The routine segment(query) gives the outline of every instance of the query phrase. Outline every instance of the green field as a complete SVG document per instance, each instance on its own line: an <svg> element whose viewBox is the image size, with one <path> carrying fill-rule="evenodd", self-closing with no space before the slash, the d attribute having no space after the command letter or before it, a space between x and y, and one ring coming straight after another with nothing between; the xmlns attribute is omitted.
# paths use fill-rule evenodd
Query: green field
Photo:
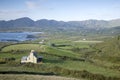
<svg viewBox="0 0 120 80"><path fill-rule="evenodd" d="M65 76L77 78L79 79L84 78L87 80L93 80L96 78L99 80L101 80L98 78L104 78L104 80L119 80L116 78L120 78L120 71L111 68L114 63L108 62L103 62L91 57L95 51L89 46L95 44L99 42L92 42L87 41L87 43L85 42L76 42L68 40L68 43L67 40L57 39L55 40L49 40L44 43L46 44L30 43L23 43L8 45L8 44L4 47L1 48L0 55L0 72L11 72L11 73L15 71L17 74L20 73L24 73L24 72L28 74L30 73L33 74L43 74L41 75L48 74L52 74L61 76ZM43 60L41 64L20 64L21 57L23 56L27 56L31 50L35 50L38 54L39 56L43 56ZM11 61L5 61L4 58L15 58L15 60ZM85 74L85 76L82 75Z"/></svg>
<svg viewBox="0 0 120 80"><path fill-rule="evenodd" d="M29 50L29 51L33 49L36 51L40 51L40 45L38 44L16 44L18 45L14 45L8 46L6 47L1 50L3 52L8 52L12 50Z"/></svg>
<svg viewBox="0 0 120 80"><path fill-rule="evenodd" d="M50 76L36 75L21 75L9 74L10 75L6 74L8 75L3 74L5 75L0 74L0 80L78 80L78 79L73 78L69 78L56 76ZM85 79L80 79L80 80L84 80Z"/></svg>

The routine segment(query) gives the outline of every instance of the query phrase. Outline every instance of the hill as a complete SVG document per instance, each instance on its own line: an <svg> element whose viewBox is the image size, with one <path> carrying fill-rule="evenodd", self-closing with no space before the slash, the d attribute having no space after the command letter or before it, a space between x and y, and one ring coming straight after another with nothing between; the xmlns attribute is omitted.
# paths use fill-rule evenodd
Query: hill
<svg viewBox="0 0 120 80"><path fill-rule="evenodd" d="M20 79L23 80L79 80L74 78L69 78L57 76L50 76L36 75L27 75L23 74L19 75L17 74L8 74L10 75L6 74L2 75L4 74L0 74L0 80L17 80L15 79L20 80ZM81 80L85 80L83 79L78 79Z"/></svg>
<svg viewBox="0 0 120 80"><path fill-rule="evenodd" d="M102 43L96 44L94 47L97 51L95 55L94 54L94 58L97 58L103 60L109 61L115 63L119 63L120 61L120 36L116 36L118 37L115 37L111 39L109 39Z"/></svg>
<svg viewBox="0 0 120 80"><path fill-rule="evenodd" d="M100 60L102 62L106 60L106 57L102 57L104 58L104 60L101 60L102 58L101 59L103 53L101 53L99 54L100 49L101 50L99 45L101 44L102 47L102 44L103 44L104 47L105 43L104 45L103 43L97 44L93 41L94 42L88 41L87 43L85 42L76 42L71 40L67 40L62 38L63 39L51 39L45 40L45 43L43 44L38 44L39 41L33 42L14 43L6 44L2 43L1 47L0 56L0 74L16 74L39 75L54 75L71 77L80 79L82 78L86 80L120 80L120 73L118 70L118 68L114 69L110 67L113 67L113 63L109 66L110 65L106 66L110 61L106 61L109 62L101 65L101 63L97 62L97 65L95 61L96 60L99 58ZM36 50L38 54L39 55L44 57L41 63L39 64L34 64L30 63L26 64L22 64L20 63L21 57L29 55L29 53L31 49ZM94 45L95 43L97 47L96 46L94 51L89 45ZM8 78L11 76L5 76L7 77L2 76L1 78ZM92 57L94 57L97 59L93 60L91 59L93 59ZM118 41L116 37L115 39L117 41ZM93 53L96 51L97 51L97 53ZM98 54L101 55L101 56L96 55ZM114 58L110 59L113 60L113 59ZM108 47L107 49L109 50ZM115 66L118 67L120 66ZM16 77L15 75L14 77Z"/></svg>

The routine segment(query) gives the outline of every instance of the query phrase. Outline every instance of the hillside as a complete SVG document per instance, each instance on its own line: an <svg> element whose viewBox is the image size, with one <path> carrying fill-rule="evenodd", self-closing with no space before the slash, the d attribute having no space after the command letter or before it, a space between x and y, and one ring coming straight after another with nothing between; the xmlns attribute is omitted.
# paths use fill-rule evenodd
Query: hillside
<svg viewBox="0 0 120 80"><path fill-rule="evenodd" d="M0 74L0 80L21 80L19 79L24 80L78 80L80 79L70 78L63 77L57 76L50 76L36 75L29 75L21 74L23 75L13 74L8 74L10 75L6 74ZM83 80L85 79L81 79L79 80Z"/></svg>
<svg viewBox="0 0 120 80"><path fill-rule="evenodd" d="M120 36L116 36L118 37L115 37L111 39L109 39L102 43L97 44L93 47L97 50L97 52L94 56L94 58L97 58L102 60L106 60L112 62L119 63L120 61Z"/></svg>
<svg viewBox="0 0 120 80"><path fill-rule="evenodd" d="M105 53L99 53L101 49L100 46L101 45L105 46L104 42L99 44L94 41L89 41L83 42L71 40L61 39L50 38L52 39L46 39L44 44L37 44L39 43L39 39L38 41L31 42L33 41L28 42L14 43L7 44L1 43L0 58L0 74L15 74L38 75L47 75L51 76L52 75L57 76L64 76L86 80L120 80L120 71L117 70L120 68L113 68L114 63L112 61L115 58L111 58L111 61L110 61L106 59L107 56L101 55ZM30 63L26 64L21 64L20 61L23 56L28 56L31 49L35 50L38 54L39 56L43 56L43 59L41 63L35 64ZM96 47L93 49L88 45L95 45L96 43ZM1 76L4 78L12 78L9 76ZM20 75L16 76L14 76L14 78L18 79ZM114 38L116 39L114 40L118 42L118 38ZM106 47L107 50L111 50L110 49ZM98 63L96 60L100 59L98 60L100 60ZM118 65L116 66L115 64L115 67L120 67ZM117 48L114 50L118 50L118 46ZM110 45L113 45L114 47L114 43ZM102 66L100 62L101 61L102 63ZM110 46L109 42L108 45L109 46ZM104 64L103 63L105 61L106 61ZM118 62L119 61L115 62L118 63ZM107 64L110 63L110 65ZM108 54L107 52L106 55Z"/></svg>

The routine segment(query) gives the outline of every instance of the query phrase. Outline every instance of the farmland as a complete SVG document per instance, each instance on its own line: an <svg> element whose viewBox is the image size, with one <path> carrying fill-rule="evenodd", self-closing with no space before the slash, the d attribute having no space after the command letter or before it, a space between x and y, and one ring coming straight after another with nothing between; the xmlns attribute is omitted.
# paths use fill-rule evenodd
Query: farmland
<svg viewBox="0 0 120 80"><path fill-rule="evenodd" d="M16 75L12 74L8 75L7 74L5 75L0 75L0 80L9 80L7 79L12 80L77 80L79 79L69 78L63 77L53 76L49 76L35 75ZM85 79L80 79L83 80ZM14 77L14 78L13 79L13 77Z"/></svg>
<svg viewBox="0 0 120 80"><path fill-rule="evenodd" d="M8 44L4 44L5 46L1 48L0 55L0 73L8 74L9 73L14 74L12 73L19 74L34 74L47 75L51 75L64 76L76 78L81 79L89 79L93 80L96 78L99 80L102 78L104 79L102 80L116 80L119 78L120 74L120 72L116 69L112 69L111 67L118 64L106 61L101 62L103 61L100 60L93 57L95 56L91 56L97 52L91 46L96 44L99 42L93 42L89 41L85 42L75 42L71 40L65 40L57 39L55 40L45 40L47 41L43 44L39 44L37 41L32 43L22 43ZM21 57L29 55L30 50L34 50L39 54L37 55L43 56L43 60L42 63L38 64L33 64L29 63L27 64L20 64Z"/></svg>

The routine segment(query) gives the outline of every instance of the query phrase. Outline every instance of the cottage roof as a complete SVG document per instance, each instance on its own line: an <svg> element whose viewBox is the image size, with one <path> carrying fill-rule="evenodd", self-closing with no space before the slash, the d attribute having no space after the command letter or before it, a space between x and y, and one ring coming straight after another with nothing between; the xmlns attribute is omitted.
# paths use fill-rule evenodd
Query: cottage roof
<svg viewBox="0 0 120 80"><path fill-rule="evenodd" d="M43 56L38 56L38 58L43 58Z"/></svg>
<svg viewBox="0 0 120 80"><path fill-rule="evenodd" d="M37 57L37 53L35 52L33 52L33 54L36 58Z"/></svg>
<svg viewBox="0 0 120 80"><path fill-rule="evenodd" d="M22 61L27 60L27 56L23 56L21 59Z"/></svg>

